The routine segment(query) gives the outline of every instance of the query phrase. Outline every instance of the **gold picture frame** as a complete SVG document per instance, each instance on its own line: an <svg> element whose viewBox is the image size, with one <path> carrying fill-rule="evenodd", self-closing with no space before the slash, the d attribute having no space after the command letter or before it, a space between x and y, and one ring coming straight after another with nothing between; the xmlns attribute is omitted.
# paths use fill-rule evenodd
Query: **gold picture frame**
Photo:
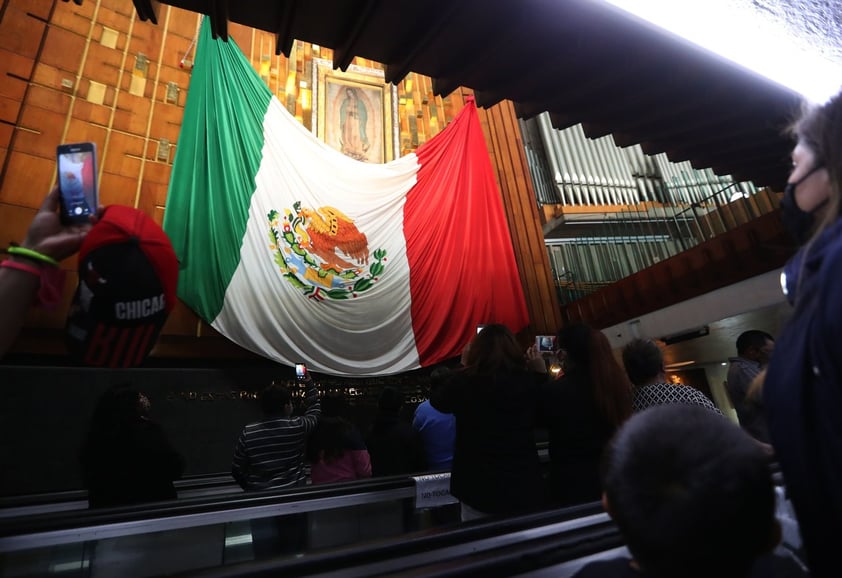
<svg viewBox="0 0 842 578"><path fill-rule="evenodd" d="M383 70L351 65L346 72L333 70L331 60L313 59L312 89L313 93L312 130L318 138L333 148L356 160L373 163L386 163L396 158L399 147L397 112L397 87L385 83Z"/></svg>

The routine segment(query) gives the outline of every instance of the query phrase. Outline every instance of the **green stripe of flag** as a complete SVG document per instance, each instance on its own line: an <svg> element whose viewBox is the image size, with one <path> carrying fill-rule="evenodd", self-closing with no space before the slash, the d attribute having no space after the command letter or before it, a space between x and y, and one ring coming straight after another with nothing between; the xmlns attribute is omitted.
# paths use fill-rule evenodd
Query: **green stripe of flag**
<svg viewBox="0 0 842 578"><path fill-rule="evenodd" d="M260 166L264 141L263 120L272 95L233 41L213 40L208 18L204 18L202 25L169 187L163 227L171 239L181 265L178 295L207 322L212 322L222 308L226 289L239 263L240 251L248 220L248 210L255 187L255 176Z"/></svg>

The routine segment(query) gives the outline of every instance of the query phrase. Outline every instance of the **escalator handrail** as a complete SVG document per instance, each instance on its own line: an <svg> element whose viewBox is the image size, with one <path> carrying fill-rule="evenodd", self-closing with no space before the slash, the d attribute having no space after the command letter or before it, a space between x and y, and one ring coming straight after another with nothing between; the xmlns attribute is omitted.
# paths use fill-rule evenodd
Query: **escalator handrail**
<svg viewBox="0 0 842 578"><path fill-rule="evenodd" d="M406 476L394 476L361 481L300 487L282 490L271 490L139 504L134 506L96 510L73 511L0 519L0 552L75 542L87 539L97 539L236 521L410 498L415 496L414 479Z"/></svg>
<svg viewBox="0 0 842 578"><path fill-rule="evenodd" d="M0 510L78 501L86 501L88 497L87 490L81 489L17 495L0 497ZM190 491L205 488L229 485L235 482L229 472L188 475L173 482L177 492Z"/></svg>
<svg viewBox="0 0 842 578"><path fill-rule="evenodd" d="M306 576L311 575L366 576L389 572L404 571L410 568L457 560L484 552L488 553L523 547L527 543L531 544L530 551L544 551L551 547L540 542L574 534L598 532L602 537L610 536L615 543L621 543L620 533L597 501L588 504L509 518L489 518L445 529L431 530L384 540L342 547L323 552L259 561L251 561L214 568L188 572L177 576L201 578L259 577L285 575Z"/></svg>

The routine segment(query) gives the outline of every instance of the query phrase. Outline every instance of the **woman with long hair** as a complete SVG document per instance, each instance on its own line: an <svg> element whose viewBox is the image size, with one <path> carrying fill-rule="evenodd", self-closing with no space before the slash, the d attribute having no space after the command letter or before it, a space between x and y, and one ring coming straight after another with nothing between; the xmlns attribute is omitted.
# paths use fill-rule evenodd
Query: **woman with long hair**
<svg viewBox="0 0 842 578"><path fill-rule="evenodd" d="M797 143L792 153L793 168L781 204L783 222L803 246L785 267L782 283L786 297L794 309L790 319L776 342L763 387L763 396L770 436L798 519L811 572L817 578L839 575L838 553L842 545L842 358L840 344L842 332L842 152L842 93L822 105L806 107L791 129Z"/></svg>
<svg viewBox="0 0 842 578"><path fill-rule="evenodd" d="M564 365L564 374L559 380L548 383L545 387L542 415L548 431L550 461L549 494L553 505L563 506L599 500L601 493L599 470L603 449L619 426L631 415L631 385L623 369L615 359L607 338L600 332L586 325L578 324L563 327L558 333L559 357Z"/></svg>
<svg viewBox="0 0 842 578"><path fill-rule="evenodd" d="M462 503L462 519L467 520L491 514L512 514L538 508L544 503L534 431L539 403L539 384L546 376L528 371L526 358L514 335L503 325L487 325L476 335L463 356L463 368L453 373L450 380L431 394L431 405L441 412L454 414L456 418L456 433L451 475L451 493Z"/></svg>

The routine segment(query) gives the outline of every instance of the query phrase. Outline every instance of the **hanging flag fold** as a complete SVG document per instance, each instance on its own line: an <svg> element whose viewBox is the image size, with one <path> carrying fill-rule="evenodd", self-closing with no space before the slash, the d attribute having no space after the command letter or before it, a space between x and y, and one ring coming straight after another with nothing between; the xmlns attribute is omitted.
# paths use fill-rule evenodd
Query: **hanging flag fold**
<svg viewBox="0 0 842 578"><path fill-rule="evenodd" d="M445 129L413 153L385 164L367 164L344 155L315 138L273 96L233 41L213 40L206 21L202 27L168 194L164 225L181 263L178 297L223 335L253 352L287 365L305 361L313 371L346 376L388 375L430 365L458 355L474 334L477 323L502 323L517 332L529 323L505 215L473 101ZM361 134L348 132L344 141L354 144Z"/></svg>

